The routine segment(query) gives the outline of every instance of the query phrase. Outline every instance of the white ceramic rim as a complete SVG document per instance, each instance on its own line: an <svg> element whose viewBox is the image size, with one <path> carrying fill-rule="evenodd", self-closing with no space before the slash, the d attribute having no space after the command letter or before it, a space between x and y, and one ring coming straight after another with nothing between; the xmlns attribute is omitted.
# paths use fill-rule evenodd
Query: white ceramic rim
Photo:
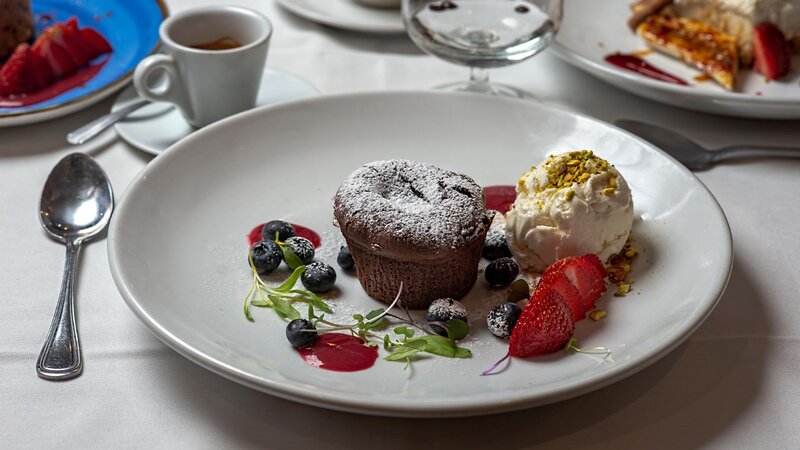
<svg viewBox="0 0 800 450"><path fill-rule="evenodd" d="M735 103L753 103L761 107L775 106L781 108L785 108L792 105L797 106L800 102L800 95L777 98L767 98L763 96L732 92L713 92L694 89L647 78L634 73L615 68L609 65L601 64L570 49L559 42L557 36L550 46L558 57L584 70L588 73L601 72L606 75L639 84L655 90L686 97L697 98L712 103L718 102Z"/></svg>
<svg viewBox="0 0 800 450"><path fill-rule="evenodd" d="M172 47L188 53L209 54L226 54L242 52L261 45L270 39L274 29L270 20L264 15L259 12L249 8L232 5L216 5L189 9L176 14L169 17L163 21L159 28L159 36L162 41ZM265 28L258 38L247 44L235 48L220 50L210 50L194 48L174 41L170 36L170 32L169 28L175 26L177 22L196 15L216 12L222 12L235 13L250 16L255 18L264 23Z"/></svg>
<svg viewBox="0 0 800 450"><path fill-rule="evenodd" d="M298 5L294 0L278 0L279 4L296 15L321 24L336 28L367 33L384 34L404 34L406 31L398 11L398 26L384 26L377 24L371 24L363 22L341 19L322 14L314 10L310 10ZM339 1L337 0L321 0L324 1ZM368 8L366 5L362 7Z"/></svg>
<svg viewBox="0 0 800 450"><path fill-rule="evenodd" d="M561 114L572 115L624 134L650 150L663 155L696 182L703 196L715 206L706 213L715 215L725 226L718 232L723 233L725 246L718 250L722 260L728 261L724 276L720 277L709 296L703 300L703 307L699 308L657 346L644 356L618 363L613 370L583 379L579 383L521 397L512 401L488 404L486 400L474 400L467 396L436 404L394 404L389 406L377 399L351 399L335 393L311 391L254 376L218 359L212 358L188 344L164 327L138 303L121 271L120 242L115 238L119 222L112 219L108 235L108 259L113 279L128 306L157 337L170 347L193 362L219 375L254 389L289 400L320 407L350 412L397 417L448 417L471 416L505 412L560 401L602 388L632 375L659 360L687 339L708 317L724 292L729 280L733 264L732 235L725 215L716 199L702 182L670 156L651 144L625 131L591 117L551 106L528 103L535 107L554 110ZM339 101L343 99L378 97L386 104L391 104L394 97L414 95L435 96L466 96L479 94L427 91L390 91L377 93L344 94L320 97L258 108L229 117L204 128L184 139L159 156L139 173L129 186L116 209L116 214L124 213L127 198L134 195L160 161L166 161L190 150L193 144L203 140L208 133L213 133L219 128L234 125L239 118L269 110L273 114L280 114L281 110ZM498 99L509 102L527 102L526 100Z"/></svg>

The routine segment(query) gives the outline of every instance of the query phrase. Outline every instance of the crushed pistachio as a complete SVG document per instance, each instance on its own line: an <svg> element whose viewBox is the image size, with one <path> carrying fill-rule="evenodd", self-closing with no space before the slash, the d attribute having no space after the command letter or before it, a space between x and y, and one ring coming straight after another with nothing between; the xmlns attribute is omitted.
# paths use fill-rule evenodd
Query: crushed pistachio
<svg viewBox="0 0 800 450"><path fill-rule="evenodd" d="M601 309L596 309L598 310L594 310L589 313L589 318L594 321L598 321L605 317L607 315L606 311Z"/></svg>
<svg viewBox="0 0 800 450"><path fill-rule="evenodd" d="M614 295L617 296L624 296L630 291L631 285L635 282L627 277L631 273L633 259L638 255L638 251L632 247L632 239L630 235L623 248L618 254L614 255L609 259L607 267L608 280L617 285L617 290Z"/></svg>
<svg viewBox="0 0 800 450"><path fill-rule="evenodd" d="M537 192L552 188L559 189L570 187L575 182L581 183L586 181L591 175L607 171L610 166L608 162L597 156L590 150L581 150L562 154L549 156L544 163L544 168L546 169L548 177L548 183L543 186L537 186Z"/></svg>
<svg viewBox="0 0 800 450"><path fill-rule="evenodd" d="M620 282L617 286L617 290L614 294L615 297L620 297L625 296L630 292L630 288L632 283Z"/></svg>

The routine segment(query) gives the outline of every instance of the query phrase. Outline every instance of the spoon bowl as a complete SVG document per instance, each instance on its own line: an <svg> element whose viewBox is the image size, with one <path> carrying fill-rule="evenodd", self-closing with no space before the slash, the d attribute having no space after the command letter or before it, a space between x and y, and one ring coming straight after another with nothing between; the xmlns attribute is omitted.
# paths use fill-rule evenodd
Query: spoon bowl
<svg viewBox="0 0 800 450"><path fill-rule="evenodd" d="M67 248L65 265L61 291L49 333L37 361L37 374L42 378L54 380L68 379L79 375L82 370L80 347L74 313L74 290L77 260L81 244L102 232L109 222L113 211L113 192L109 181L103 171L91 157L81 153L73 153L63 158L52 170L45 184L40 202L39 217L44 228L51 237L65 244Z"/></svg>

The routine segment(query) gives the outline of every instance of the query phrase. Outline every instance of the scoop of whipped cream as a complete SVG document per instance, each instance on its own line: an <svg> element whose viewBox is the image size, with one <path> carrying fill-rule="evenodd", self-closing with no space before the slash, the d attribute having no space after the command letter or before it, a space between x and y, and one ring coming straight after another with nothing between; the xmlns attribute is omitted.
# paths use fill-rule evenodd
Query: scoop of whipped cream
<svg viewBox="0 0 800 450"><path fill-rule="evenodd" d="M590 151L586 150L550 156L538 166L533 167L520 178L516 186L517 196L510 211L506 215L506 234L509 247L521 267L540 272L556 261L565 257L595 253L604 263L611 256L621 251L629 235L633 219L633 204L630 190L625 180L613 166Z"/></svg>

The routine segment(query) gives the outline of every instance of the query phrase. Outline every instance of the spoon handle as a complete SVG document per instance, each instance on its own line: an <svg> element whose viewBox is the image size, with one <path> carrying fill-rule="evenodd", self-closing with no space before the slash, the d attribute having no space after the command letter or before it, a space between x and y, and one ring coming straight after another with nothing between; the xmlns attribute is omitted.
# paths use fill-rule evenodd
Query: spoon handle
<svg viewBox="0 0 800 450"><path fill-rule="evenodd" d="M800 158L800 147L781 147L759 146L748 146L740 145L738 146L732 146L720 149L714 153L714 161L718 161L739 159L762 158Z"/></svg>
<svg viewBox="0 0 800 450"><path fill-rule="evenodd" d="M70 144L79 145L84 143L90 140L108 128L138 109L150 103L148 100L140 99L128 105L113 112L103 116L67 134L67 140Z"/></svg>
<svg viewBox="0 0 800 450"><path fill-rule="evenodd" d="M48 336L43 346L38 359L36 369L38 375L42 378L50 380L64 380L80 375L82 368L81 352L74 313L74 293L78 256L81 244L68 240L66 244L66 258L61 290L56 309L50 328Z"/></svg>

